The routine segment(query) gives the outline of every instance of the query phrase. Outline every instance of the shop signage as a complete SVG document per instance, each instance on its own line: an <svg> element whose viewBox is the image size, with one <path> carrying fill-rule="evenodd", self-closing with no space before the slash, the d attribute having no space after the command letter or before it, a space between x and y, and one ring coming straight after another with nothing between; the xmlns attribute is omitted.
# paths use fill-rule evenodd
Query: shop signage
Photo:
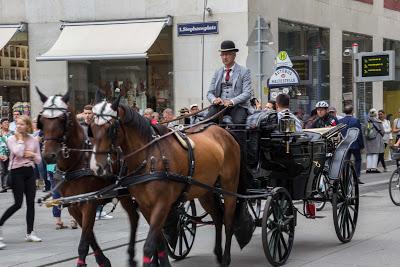
<svg viewBox="0 0 400 267"><path fill-rule="evenodd" d="M177 24L177 30L178 36L197 35L218 34L219 32L218 21L212 21L208 22L199 22L187 23Z"/></svg>
<svg viewBox="0 0 400 267"><path fill-rule="evenodd" d="M359 70L358 76L356 80L357 82L380 81L394 80L395 68L394 55L394 51L382 51L384 52L359 53L357 58L358 62Z"/></svg>
<svg viewBox="0 0 400 267"><path fill-rule="evenodd" d="M298 85L300 80L298 75L296 71L293 68L285 66L283 66L277 68L268 81L268 87L270 88L274 88L285 87L294 86Z"/></svg>

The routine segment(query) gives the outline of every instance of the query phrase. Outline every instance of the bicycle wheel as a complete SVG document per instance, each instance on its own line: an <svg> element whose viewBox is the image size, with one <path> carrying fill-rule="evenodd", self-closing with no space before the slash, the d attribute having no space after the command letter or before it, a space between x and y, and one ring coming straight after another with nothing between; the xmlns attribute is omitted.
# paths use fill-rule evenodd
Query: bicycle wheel
<svg viewBox="0 0 400 267"><path fill-rule="evenodd" d="M327 194L329 186L329 182L327 179L327 178L323 172L319 177L316 186L317 186L318 198L320 200L316 201L315 202L317 211L320 211L325 207L327 199Z"/></svg>
<svg viewBox="0 0 400 267"><path fill-rule="evenodd" d="M391 200L396 206L400 206L400 176L398 170L395 170L392 174L389 181L389 195L391 199Z"/></svg>

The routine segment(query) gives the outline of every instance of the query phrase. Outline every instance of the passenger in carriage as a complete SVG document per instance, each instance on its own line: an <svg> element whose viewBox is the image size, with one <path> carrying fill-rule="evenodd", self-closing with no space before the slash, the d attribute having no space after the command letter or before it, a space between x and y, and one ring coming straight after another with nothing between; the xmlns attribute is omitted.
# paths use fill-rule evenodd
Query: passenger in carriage
<svg viewBox="0 0 400 267"><path fill-rule="evenodd" d="M313 128L319 128L332 127L337 125L338 121L336 117L334 117L328 113L329 104L325 101L320 101L316 103L317 115L318 118L313 122L312 127Z"/></svg>
<svg viewBox="0 0 400 267"><path fill-rule="evenodd" d="M276 99L276 109L278 117L278 123L286 113L289 113L290 117L295 120L295 128L296 132L302 132L302 122L289 110L290 99L289 95L285 94L279 94ZM253 170L257 167L259 159L259 146L258 144L259 136L258 132L249 132L248 148L248 152L247 161L251 172L254 173L258 170ZM248 117L247 124L248 128L254 128L258 127L257 123L259 120L257 119L266 112L274 112L270 110L263 110L262 112L256 113Z"/></svg>
<svg viewBox="0 0 400 267"><path fill-rule="evenodd" d="M281 119L285 114L285 113L289 113L292 119L293 118L295 120L296 130L295 128L296 132L302 132L302 122L289 110L290 99L289 95L285 94L279 94L276 99L276 106L278 114L278 123Z"/></svg>

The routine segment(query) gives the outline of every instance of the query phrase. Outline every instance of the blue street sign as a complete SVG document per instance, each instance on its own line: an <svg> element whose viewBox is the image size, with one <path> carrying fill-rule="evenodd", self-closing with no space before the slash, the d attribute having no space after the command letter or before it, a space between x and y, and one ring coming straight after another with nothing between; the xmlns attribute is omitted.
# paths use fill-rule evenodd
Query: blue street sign
<svg viewBox="0 0 400 267"><path fill-rule="evenodd" d="M219 30L218 23L218 21L212 21L210 22L199 22L187 23L177 24L177 30L178 36L193 35L199 35L214 34L218 34Z"/></svg>

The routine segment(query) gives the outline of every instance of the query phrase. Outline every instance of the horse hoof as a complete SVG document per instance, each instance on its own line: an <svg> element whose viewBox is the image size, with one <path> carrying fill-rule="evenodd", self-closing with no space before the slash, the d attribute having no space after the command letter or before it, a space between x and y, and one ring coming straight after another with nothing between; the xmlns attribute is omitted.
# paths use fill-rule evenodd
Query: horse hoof
<svg viewBox="0 0 400 267"><path fill-rule="evenodd" d="M108 258L104 257L103 263L102 263L97 266L102 267L112 267L110 260Z"/></svg>
<svg viewBox="0 0 400 267"><path fill-rule="evenodd" d="M78 259L77 261L77 265L75 266L80 267L87 267L87 265L84 260Z"/></svg>
<svg viewBox="0 0 400 267"><path fill-rule="evenodd" d="M220 264L222 264L222 260L223 256L222 254L222 250L214 250L214 254L215 254L217 258L217 262Z"/></svg>
<svg viewBox="0 0 400 267"><path fill-rule="evenodd" d="M128 266L133 267L137 267L137 264L135 260L129 260L128 265Z"/></svg>

